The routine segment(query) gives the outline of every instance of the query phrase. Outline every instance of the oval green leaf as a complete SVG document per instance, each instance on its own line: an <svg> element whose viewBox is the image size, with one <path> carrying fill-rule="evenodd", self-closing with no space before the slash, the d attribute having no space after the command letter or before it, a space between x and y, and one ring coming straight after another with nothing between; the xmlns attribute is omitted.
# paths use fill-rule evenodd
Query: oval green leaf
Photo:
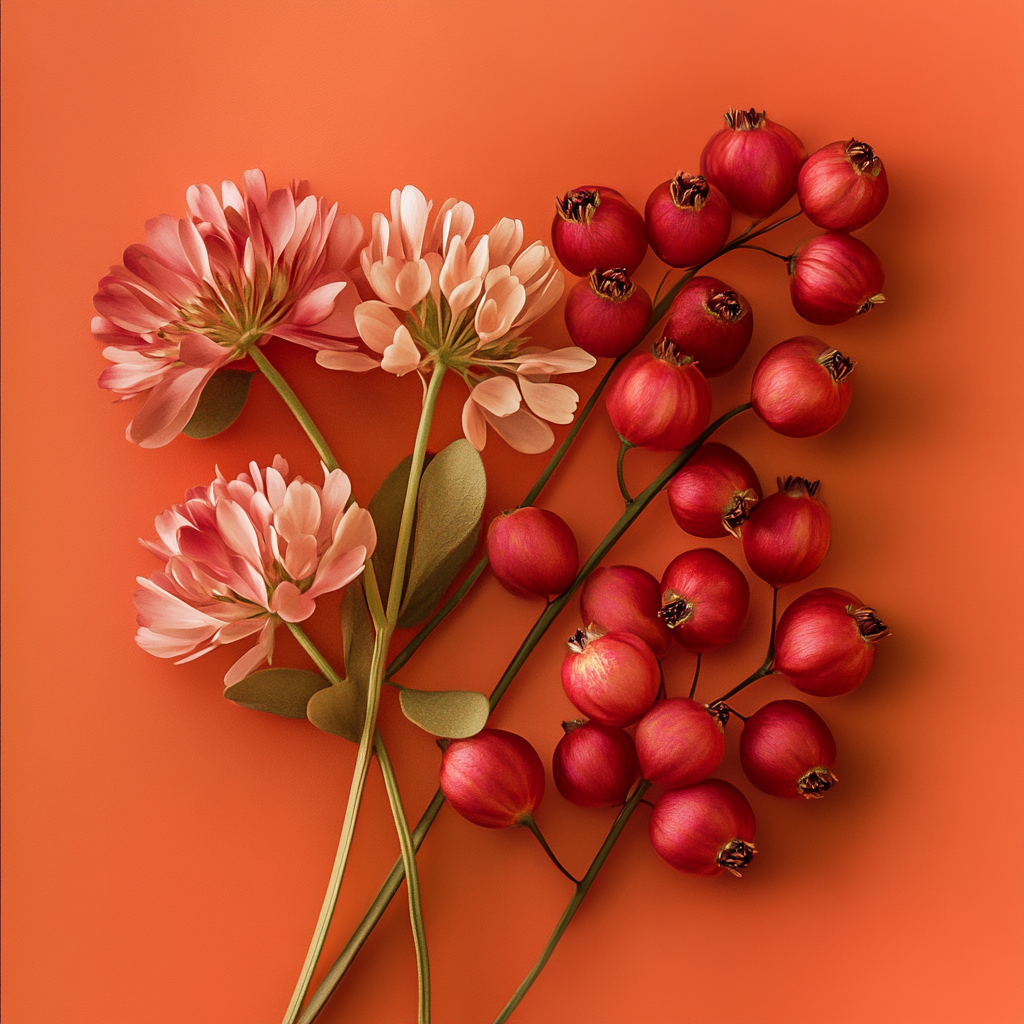
<svg viewBox="0 0 1024 1024"><path fill-rule="evenodd" d="M414 627L429 617L476 546L486 493L486 475L480 455L469 441L460 438L436 455L423 473L418 497L415 536L408 582L398 625L403 628Z"/></svg>
<svg viewBox="0 0 1024 1024"><path fill-rule="evenodd" d="M312 694L303 713L317 728L355 743L359 743L365 714L365 690L356 685L352 680L346 678L339 684L331 685Z"/></svg>
<svg viewBox="0 0 1024 1024"><path fill-rule="evenodd" d="M195 411L183 430L187 436L197 439L204 439L222 432L234 423L245 406L253 374L247 371L223 369L214 373L204 388Z"/></svg>
<svg viewBox="0 0 1024 1024"><path fill-rule="evenodd" d="M400 694L401 709L407 718L426 731L436 736L452 739L467 738L480 732L486 724L490 711L488 700L484 694L473 691L424 691L402 688Z"/></svg>
<svg viewBox="0 0 1024 1024"><path fill-rule="evenodd" d="M307 705L315 694L331 685L321 674L305 670L286 668L272 668L253 673L225 689L224 696L241 706L290 718L305 718Z"/></svg>

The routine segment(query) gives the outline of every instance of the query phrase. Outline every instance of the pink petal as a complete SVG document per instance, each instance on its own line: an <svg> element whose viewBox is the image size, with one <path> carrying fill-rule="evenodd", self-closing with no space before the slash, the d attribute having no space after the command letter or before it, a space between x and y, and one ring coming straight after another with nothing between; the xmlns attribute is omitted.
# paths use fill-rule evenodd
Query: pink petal
<svg viewBox="0 0 1024 1024"><path fill-rule="evenodd" d="M249 517L238 503L230 500L219 501L216 507L216 519L218 529L226 545L233 551L254 565L262 565L258 536Z"/></svg>
<svg viewBox="0 0 1024 1024"><path fill-rule="evenodd" d="M225 686L229 686L245 677L264 661L272 656L274 648L274 631L276 627L275 619L269 619L261 632L257 645L240 658L229 670L224 677Z"/></svg>
<svg viewBox="0 0 1024 1024"><path fill-rule="evenodd" d="M471 394L466 400L462 412L462 426L465 436L479 452L485 448L487 426L482 409L475 402Z"/></svg>
<svg viewBox="0 0 1024 1024"><path fill-rule="evenodd" d="M330 369L354 372L364 372L372 369L379 368L381 362L364 353L335 352L337 351L317 351L316 362L320 365Z"/></svg>
<svg viewBox="0 0 1024 1024"><path fill-rule="evenodd" d="M571 423L579 400L576 392L567 386L555 383L534 383L522 377L519 382L525 402L534 413L549 422L563 424Z"/></svg>
<svg viewBox="0 0 1024 1024"><path fill-rule="evenodd" d="M306 594L307 597L316 597L341 588L357 577L363 570L366 560L366 550L360 546L349 550L328 562L324 559L313 585Z"/></svg>
<svg viewBox="0 0 1024 1024"><path fill-rule="evenodd" d="M190 220L182 219L179 223L179 241L191 268L196 275L206 281L212 282L212 278L208 253L203 239L195 225Z"/></svg>
<svg viewBox="0 0 1024 1024"><path fill-rule="evenodd" d="M513 414L520 408L521 400L519 391L512 379L504 376L497 376L488 378L476 385L471 393L471 397L479 406L498 417L504 417Z"/></svg>
<svg viewBox="0 0 1024 1024"><path fill-rule="evenodd" d="M179 233L178 224L174 217L164 214L147 221L145 225L147 245L163 263L174 271L195 278L194 274L182 248Z"/></svg>
<svg viewBox="0 0 1024 1024"><path fill-rule="evenodd" d="M292 582L286 581L278 585L271 598L271 610L287 622L300 622L310 617L315 610L315 600L307 593L303 594Z"/></svg>
<svg viewBox="0 0 1024 1024"><path fill-rule="evenodd" d="M296 224L295 201L290 191L286 189L278 189L271 194L265 210L261 211L261 221L265 234L270 242L275 259L281 256L292 237Z"/></svg>
<svg viewBox="0 0 1024 1024"><path fill-rule="evenodd" d="M284 566L289 575L296 580L302 580L313 574L317 567L317 537L310 535L301 535L290 541L284 559Z"/></svg>
<svg viewBox="0 0 1024 1024"><path fill-rule="evenodd" d="M531 354L519 361L518 373L533 375L581 372L592 368L596 363L596 359L584 350L574 346L569 346L559 349Z"/></svg>
<svg viewBox="0 0 1024 1024"><path fill-rule="evenodd" d="M318 323L328 317L334 308L334 300L342 290L346 288L346 282L340 281L326 284L312 290L298 299L287 318L287 322L300 326L306 326Z"/></svg>
<svg viewBox="0 0 1024 1024"><path fill-rule="evenodd" d="M527 454L535 454L548 450L554 442L554 435L549 426L523 408L507 417L498 417L485 411L486 420L512 448Z"/></svg>
<svg viewBox="0 0 1024 1024"><path fill-rule="evenodd" d="M354 317L359 336L369 348L378 353L383 353L392 345L396 331L400 325L400 321L384 302L372 300L358 304L355 309Z"/></svg>
<svg viewBox="0 0 1024 1024"><path fill-rule="evenodd" d="M221 232L227 235L228 229L223 210L212 189L207 184L191 185L186 192L186 199L189 210L193 217L210 223Z"/></svg>
<svg viewBox="0 0 1024 1024"><path fill-rule="evenodd" d="M243 180L247 198L254 203L257 210L261 213L267 206L268 192L265 175L259 168L245 171L243 175Z"/></svg>
<svg viewBox="0 0 1024 1024"><path fill-rule="evenodd" d="M181 372L175 372L151 390L148 398L129 426L127 433L127 438L145 448L162 447L179 434L194 412L203 388L213 374L214 369L194 368L188 369L182 368Z"/></svg>
<svg viewBox="0 0 1024 1024"><path fill-rule="evenodd" d="M382 369L400 376L417 368L421 359L421 355L406 327L402 324L395 332L393 342L383 354L381 362Z"/></svg>

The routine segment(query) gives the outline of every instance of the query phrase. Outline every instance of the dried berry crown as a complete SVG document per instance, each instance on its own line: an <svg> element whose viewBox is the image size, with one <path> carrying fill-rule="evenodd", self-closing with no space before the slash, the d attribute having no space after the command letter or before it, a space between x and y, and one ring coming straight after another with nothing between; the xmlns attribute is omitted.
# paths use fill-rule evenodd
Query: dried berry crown
<svg viewBox="0 0 1024 1024"><path fill-rule="evenodd" d="M727 322L732 322L742 317L745 311L742 302L736 292L729 291L717 293L709 298L706 303L706 307L710 313Z"/></svg>
<svg viewBox="0 0 1024 1024"><path fill-rule="evenodd" d="M600 204L600 195L596 190L580 189L569 190L562 198L556 198L556 207L560 216L565 220L577 223L589 223L592 219L597 208Z"/></svg>
<svg viewBox="0 0 1024 1024"><path fill-rule="evenodd" d="M692 175L687 172L679 172L671 181L669 187L671 199L675 206L679 208L687 208L698 211L702 208L710 192L710 186L704 177Z"/></svg>
<svg viewBox="0 0 1024 1024"><path fill-rule="evenodd" d="M692 357L681 353L669 338L663 337L653 348L653 355L658 359L674 366L684 366L693 362Z"/></svg>
<svg viewBox="0 0 1024 1024"><path fill-rule="evenodd" d="M840 382L851 374L855 365L851 358L844 356L838 349L833 349L820 356L817 361L827 369L835 382Z"/></svg>
<svg viewBox="0 0 1024 1024"><path fill-rule="evenodd" d="M876 177L881 170L881 161L874 153L871 146L852 138L846 147L846 153L854 167L860 174L869 173Z"/></svg>
<svg viewBox="0 0 1024 1024"><path fill-rule="evenodd" d="M717 864L731 873L739 877L741 870L749 866L757 850L753 843L736 838L723 845L716 858Z"/></svg>
<svg viewBox="0 0 1024 1024"><path fill-rule="evenodd" d="M886 625L876 614L873 608L865 606L857 608L847 605L846 612L853 618L862 637L870 643L876 643L890 635L890 631Z"/></svg>
<svg viewBox="0 0 1024 1024"><path fill-rule="evenodd" d="M607 270L593 270L590 275L591 287L594 293L615 302L626 301L634 292L636 287L627 274L626 268L621 267Z"/></svg>
<svg viewBox="0 0 1024 1024"><path fill-rule="evenodd" d="M767 121L766 111L757 112L754 107L747 110L730 109L724 116L730 128L741 131L752 130L763 128Z"/></svg>
<svg viewBox="0 0 1024 1024"><path fill-rule="evenodd" d="M788 493L795 497L805 496L814 497L820 486L819 479L813 482L801 477L789 476L784 478L780 476L777 481L779 491Z"/></svg>

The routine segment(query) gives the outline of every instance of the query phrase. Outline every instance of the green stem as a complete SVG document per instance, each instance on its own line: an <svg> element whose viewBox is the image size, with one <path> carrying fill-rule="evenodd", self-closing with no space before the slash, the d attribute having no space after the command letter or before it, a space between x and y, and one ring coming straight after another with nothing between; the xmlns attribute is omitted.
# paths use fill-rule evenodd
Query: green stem
<svg viewBox="0 0 1024 1024"><path fill-rule="evenodd" d="M627 453L633 446L630 442L621 437L621 443L616 466L617 479L620 491L627 507L632 504L633 500L627 487L624 476L624 459Z"/></svg>
<svg viewBox="0 0 1024 1024"><path fill-rule="evenodd" d="M787 255L780 254L766 248L760 246L746 245L740 245L735 247L738 249L743 249L760 251L779 259L788 263L791 258L791 254Z"/></svg>
<svg viewBox="0 0 1024 1024"><path fill-rule="evenodd" d="M612 528L582 568L571 587L546 606L506 669L490 697L490 708L494 709L538 642L573 595L639 515L702 444L730 419L751 408L750 403L744 403L727 412L712 424L689 446L639 495ZM396 863L361 922L308 1004L298 1024L311 1024L321 1011L376 925L400 886L404 872L401 863ZM418 849L437 816L445 800L439 788L412 834L414 846Z"/></svg>
<svg viewBox="0 0 1024 1024"><path fill-rule="evenodd" d="M640 784L617 817L600 849L562 915L542 953L532 969L495 1020L495 1024L501 1024L507 1020L540 974L579 908L633 813L651 785L645 781Z"/></svg>
<svg viewBox="0 0 1024 1024"><path fill-rule="evenodd" d="M778 588L773 588L772 620L768 650L766 658L761 667L725 694L709 704L710 707L722 703L738 693L754 682L772 673L775 654L775 640L777 620L777 610Z"/></svg>
<svg viewBox="0 0 1024 1024"><path fill-rule="evenodd" d="M697 688L701 666L702 653L698 653L697 656L695 671L689 695L689 699L693 700Z"/></svg>
<svg viewBox="0 0 1024 1024"><path fill-rule="evenodd" d="M580 880L576 879L562 864L549 845L532 815L526 815L528 816L520 823L531 831L548 857L558 870L576 885L580 885Z"/></svg>

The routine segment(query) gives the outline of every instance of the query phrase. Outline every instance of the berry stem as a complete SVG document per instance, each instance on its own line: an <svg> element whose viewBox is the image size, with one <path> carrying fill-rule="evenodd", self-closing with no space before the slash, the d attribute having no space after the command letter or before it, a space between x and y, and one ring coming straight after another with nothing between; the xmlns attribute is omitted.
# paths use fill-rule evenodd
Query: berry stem
<svg viewBox="0 0 1024 1024"><path fill-rule="evenodd" d="M537 839L542 848L552 862L558 869L561 873L571 880L577 887L582 883L565 868L549 846L540 829L532 815L528 815L522 820L521 824L529 829Z"/></svg>
<svg viewBox="0 0 1024 1024"><path fill-rule="evenodd" d="M624 499L627 508L632 504L634 500L630 494L625 481L624 474L624 459L627 453L634 445L622 438L616 466L617 479L620 491Z"/></svg>
<svg viewBox="0 0 1024 1024"><path fill-rule="evenodd" d="M695 671L689 695L689 699L693 700L697 687L701 666L702 652L697 654L697 657Z"/></svg>
<svg viewBox="0 0 1024 1024"><path fill-rule="evenodd" d="M775 257L783 261L788 263L791 258L791 256L780 254L763 247L743 244L736 247L736 248L760 251Z"/></svg>
<svg viewBox="0 0 1024 1024"><path fill-rule="evenodd" d="M772 673L772 669L775 653L775 639L777 620L777 610L778 588L773 588L772 620L768 650L766 658L762 666L736 686L725 694L711 703L711 707L721 704L754 682Z"/></svg>

